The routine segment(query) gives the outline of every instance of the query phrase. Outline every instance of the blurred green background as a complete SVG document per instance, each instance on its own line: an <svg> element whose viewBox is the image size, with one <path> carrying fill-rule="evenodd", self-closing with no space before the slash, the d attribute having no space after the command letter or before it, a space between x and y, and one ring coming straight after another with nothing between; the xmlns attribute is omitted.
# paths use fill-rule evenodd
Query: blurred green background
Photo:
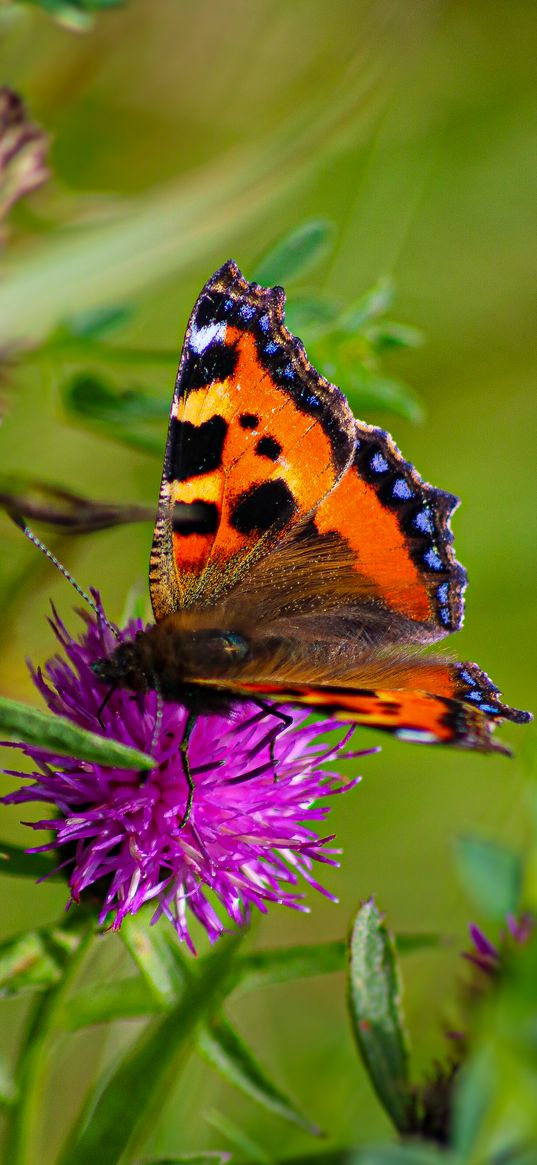
<svg viewBox="0 0 537 1165"><path fill-rule="evenodd" d="M477 659L516 707L534 707L535 524L533 435L537 418L531 324L535 120L531 94L535 23L533 4L422 0L222 0L139 0L100 14L84 35L59 26L38 9L7 4L0 8L1 77L27 100L32 117L50 133L52 177L47 187L17 208L6 245L0 289L0 342L43 339L69 312L128 303L134 310L116 343L177 353L193 299L212 271L232 255L248 276L272 242L311 216L329 217L338 227L335 251L302 285L350 301L386 272L396 278L396 317L422 329L427 341L421 348L385 358L386 371L411 383L425 405L422 424L371 411L364 419L387 426L425 478L463 498L454 522L458 556L469 572L466 625L452 646L459 658ZM357 902L374 893L395 932L433 930L447 937L442 949L404 959L406 1007L418 1067L440 1054L467 920L474 914L453 867L454 839L469 831L520 845L526 839L531 731L507 727L500 735L517 750L513 761L383 742L381 755L363 760L361 788L334 805L331 821L344 851L342 867L326 878L340 905L310 898L311 917L273 910L247 941L264 945L342 936ZM253 994L233 1007L236 1021L281 1083L329 1133L328 1144L361 1143L388 1136L389 1126L358 1063L345 1015L342 979L330 977ZM77 365L45 356L21 361L3 392L7 410L0 437L2 471L32 474L96 498L153 503L161 476L158 460L74 426L62 410L59 389ZM23 657L41 662L52 650L46 617L50 596L74 630L73 601L67 587L5 519L1 526L2 694L34 700ZM311 1151L304 1135L262 1113L193 1060L161 1113L151 1150L223 1146L210 1112L223 1111L260 1143L282 1153ZM151 528L141 524L77 539L49 539L83 585L99 587L109 614L119 619L129 587L145 584ZM54 1150L93 1067L128 1037L127 1031L73 1039L60 1076L52 1077L45 1158ZM3 935L56 918L66 898L61 887L4 880L0 917ZM134 361L105 368L113 386L136 386L168 401L174 378L173 360L143 364ZM2 1041L11 1054L27 1002L2 1006ZM25 845L29 841L16 809L5 810L2 834ZM101 952L106 973L115 974L122 956L114 937L106 937ZM356 747L380 743L374 734L357 731Z"/></svg>

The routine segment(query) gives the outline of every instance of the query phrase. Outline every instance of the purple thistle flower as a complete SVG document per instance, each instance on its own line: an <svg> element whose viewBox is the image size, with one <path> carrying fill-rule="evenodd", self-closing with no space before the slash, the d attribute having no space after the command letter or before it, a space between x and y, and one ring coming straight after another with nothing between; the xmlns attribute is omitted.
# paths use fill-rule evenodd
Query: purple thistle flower
<svg viewBox="0 0 537 1165"><path fill-rule="evenodd" d="M499 944L495 946L475 923L470 923L468 928L473 948L467 952L462 952L462 957L488 976L495 976L500 973L504 962L506 953L512 945L523 945L527 942L533 931L534 921L529 913L525 913L519 919L509 913L506 918L507 928L500 935Z"/></svg>
<svg viewBox="0 0 537 1165"><path fill-rule="evenodd" d="M83 614L87 627L79 641L72 638L54 611L50 623L66 655L51 658L43 670L30 668L33 680L52 712L66 717L78 725L154 755L157 765L148 775L57 756L36 746L19 745L37 768L32 774L12 773L35 781L3 798L5 804L38 801L56 805L56 815L31 824L32 828L53 830L55 839L28 852L58 849L62 867L68 869L72 903L91 887L102 904L99 919L117 929L126 915L155 899L154 922L164 913L172 922L181 940L194 950L189 930L188 911L197 918L214 942L226 928L226 921L245 924L253 906L264 912L271 901L305 911L304 895L296 889L301 879L333 899L314 877L313 862L337 866L337 850L327 847L333 836L319 838L310 825L323 821L330 809L318 804L319 798L353 789L360 777L341 785L336 775L318 767L328 759L364 755L344 751L353 728L332 746L319 743L318 736L342 727L333 719L305 726L309 710L284 707L294 723L273 741L275 768L271 760L270 733L275 719L252 703L239 703L227 714L199 716L189 742L189 759L195 787L192 813L181 829L188 791L179 752L188 710L182 705L167 703L160 707L156 692L140 695L124 690L115 691L98 718L104 689L90 667L117 645L105 624ZM135 619L120 634L121 641L132 640L144 624Z"/></svg>

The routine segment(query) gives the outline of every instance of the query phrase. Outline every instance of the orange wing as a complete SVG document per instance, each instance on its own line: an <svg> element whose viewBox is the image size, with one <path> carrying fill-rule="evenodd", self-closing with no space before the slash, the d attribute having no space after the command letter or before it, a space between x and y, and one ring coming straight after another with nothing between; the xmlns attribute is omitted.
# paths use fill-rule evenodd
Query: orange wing
<svg viewBox="0 0 537 1165"><path fill-rule="evenodd" d="M205 284L188 326L174 394L150 568L151 599L162 642L162 661L179 693L183 682L245 698L260 697L330 710L340 718L390 731L402 739L506 751L490 739L493 727L501 718L521 723L532 717L500 703L498 690L478 666L418 657L415 649L461 627L466 574L453 555L450 518L458 499L425 483L384 431L355 420L343 395L309 365L303 345L283 327L283 289L265 289L247 282L231 260ZM226 643L240 639L243 651L231 652L222 673L222 652L214 654L214 671L203 638L207 631ZM200 630L200 649L185 658L184 634L192 647Z"/></svg>
<svg viewBox="0 0 537 1165"><path fill-rule="evenodd" d="M354 443L354 419L344 396L310 366L302 344L283 327L284 292L281 288L267 289L248 283L230 260L205 285L188 324L173 400L150 567L151 598L156 621L185 608L214 606L242 577L247 568L308 516L332 489L351 461Z"/></svg>
<svg viewBox="0 0 537 1165"><path fill-rule="evenodd" d="M364 579L369 581L373 600L407 623L405 635L401 624L398 637L419 642L430 642L458 629L463 622L463 596L467 575L454 556L449 518L459 503L455 496L426 484L411 464L405 461L390 435L380 429L357 421L355 453L352 466L332 493L319 505L314 518L315 532L321 538L331 533L346 543L353 557L356 589L363 594Z"/></svg>
<svg viewBox="0 0 537 1165"><path fill-rule="evenodd" d="M338 719L389 732L409 743L445 744L486 752L496 751L511 756L510 750L491 737L496 723L506 720L516 723L528 723L532 718L531 714L501 703L499 691L486 674L473 663L428 662L424 660L413 672L411 668L399 676L400 686L378 689L365 689L356 687L320 686L262 682L241 684L241 692L259 698L264 696L276 703L304 704L334 715Z"/></svg>

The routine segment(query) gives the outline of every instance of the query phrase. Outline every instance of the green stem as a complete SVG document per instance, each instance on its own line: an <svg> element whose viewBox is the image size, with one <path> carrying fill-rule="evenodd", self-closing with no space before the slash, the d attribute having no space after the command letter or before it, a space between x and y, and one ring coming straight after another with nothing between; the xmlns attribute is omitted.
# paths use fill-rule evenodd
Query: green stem
<svg viewBox="0 0 537 1165"><path fill-rule="evenodd" d="M66 951L62 977L54 986L41 995L31 1012L19 1056L16 1072L16 1102L10 1111L5 1160L8 1165L27 1165L31 1162L39 1160L37 1138L41 1120L41 1107L50 1065L51 1044L61 1025L57 1022L65 999L93 937L94 923L92 918L85 920L85 930L80 930L77 943L70 951ZM75 925L80 926L80 917Z"/></svg>

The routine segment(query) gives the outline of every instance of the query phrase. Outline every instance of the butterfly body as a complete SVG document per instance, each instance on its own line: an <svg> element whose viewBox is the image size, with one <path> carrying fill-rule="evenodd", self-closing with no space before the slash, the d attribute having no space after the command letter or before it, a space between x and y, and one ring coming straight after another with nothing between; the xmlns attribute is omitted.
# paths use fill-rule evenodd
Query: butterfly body
<svg viewBox="0 0 537 1165"><path fill-rule="evenodd" d="M422 650L461 626L466 575L453 553L450 519L458 499L425 483L385 431L355 420L343 394L311 367L301 342L284 328L284 291L248 283L231 260L208 281L198 298L187 329L172 405L149 573L155 624L94 666L97 675L108 683L139 690L157 689L165 700L176 700L197 711L241 700L302 703L345 719L389 731L406 740L506 751L490 737L496 720L523 722L531 717L500 702L498 690L476 664L460 664Z"/></svg>

